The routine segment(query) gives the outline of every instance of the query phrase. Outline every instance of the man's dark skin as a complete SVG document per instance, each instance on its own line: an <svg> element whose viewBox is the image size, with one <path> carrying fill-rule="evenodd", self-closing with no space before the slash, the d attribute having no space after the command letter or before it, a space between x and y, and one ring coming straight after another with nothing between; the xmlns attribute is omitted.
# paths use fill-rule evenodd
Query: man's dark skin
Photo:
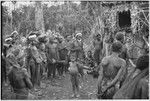
<svg viewBox="0 0 150 101"><path fill-rule="evenodd" d="M68 50L64 47L62 43L62 39L59 40L58 48L59 56L59 61L61 62L58 62L57 66L59 73L59 75L63 75L63 71L64 71L66 72L67 70L68 58L67 54L68 56Z"/></svg>
<svg viewBox="0 0 150 101"><path fill-rule="evenodd" d="M54 40L50 40L48 45L47 46L47 50L46 48L47 52L46 51L47 55L48 67L47 66L48 70L48 75L46 76L50 77L52 74L54 78L55 77L56 67L57 63L56 63L59 59L59 55L57 46L57 42L54 42L58 40L54 39L56 40L52 39Z"/></svg>
<svg viewBox="0 0 150 101"><path fill-rule="evenodd" d="M35 59L33 55L34 55L32 52L32 47L36 44L34 42L28 39L27 44L26 53L25 66L29 74L30 72L31 76L31 81L34 87L36 84L36 78L35 80L36 76L36 57Z"/></svg>
<svg viewBox="0 0 150 101"><path fill-rule="evenodd" d="M76 35L76 38L71 45L70 52L70 54L74 54L75 53L78 61L82 62L83 58L84 60L84 55L83 44L82 35ZM79 72L83 78L84 72L83 74L83 69L81 68L80 67Z"/></svg>
<svg viewBox="0 0 150 101"><path fill-rule="evenodd" d="M125 60L127 64L126 63L126 67L127 67L128 67L128 63L130 63L132 66L134 70L135 66L131 59L130 59L129 55L128 50L125 44L125 37L123 33L122 32L118 32L115 37L116 39L116 41L118 41L122 43L123 45L122 51L119 55L119 57ZM122 73L123 76L122 81L120 83L120 87L123 85L124 81L126 78L128 74L127 68L126 68L127 69L123 71L125 71L123 75Z"/></svg>
<svg viewBox="0 0 150 101"><path fill-rule="evenodd" d="M101 56L100 58L101 54L103 45L101 40L101 36L99 34L96 36L96 40L94 40L93 44L95 48L94 54L94 58L97 66L98 66L101 60Z"/></svg>
<svg viewBox="0 0 150 101"><path fill-rule="evenodd" d="M28 98L29 88L30 90L33 86L30 80L29 74L28 74L26 69L25 68L21 68L17 66L13 66L8 75L9 81L10 81L10 85L11 85L16 96L15 100L16 99L26 99Z"/></svg>
<svg viewBox="0 0 150 101"><path fill-rule="evenodd" d="M131 73L133 74L128 77L130 78L127 78L124 84L116 93L113 98L116 99L149 99L149 89L148 91L149 85L149 55L144 55L140 57L139 57L136 64L136 68L135 72Z"/></svg>
<svg viewBox="0 0 150 101"><path fill-rule="evenodd" d="M119 82L120 79L124 69L126 64L125 60L122 59L118 57L118 56L121 51L122 46L120 42L115 42L117 43L113 43L112 47L116 47L117 48L112 48L112 52L113 51L111 55L109 56L104 57L102 60L101 65L100 63L100 68L98 82L98 94L99 94L98 98L102 97L102 98L106 99L110 99L112 98L114 93L115 93L117 89L116 86L115 86L117 82ZM101 96L104 95L106 96ZM119 46L121 47L118 47Z"/></svg>

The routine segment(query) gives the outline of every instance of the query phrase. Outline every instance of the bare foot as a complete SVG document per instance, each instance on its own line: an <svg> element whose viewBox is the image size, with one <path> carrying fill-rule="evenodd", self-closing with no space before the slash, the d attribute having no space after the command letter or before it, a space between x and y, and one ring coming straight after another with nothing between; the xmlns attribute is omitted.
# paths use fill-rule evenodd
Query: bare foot
<svg viewBox="0 0 150 101"><path fill-rule="evenodd" d="M71 96L72 98L75 97L75 94L72 94Z"/></svg>
<svg viewBox="0 0 150 101"><path fill-rule="evenodd" d="M80 94L77 94L76 97L80 97Z"/></svg>

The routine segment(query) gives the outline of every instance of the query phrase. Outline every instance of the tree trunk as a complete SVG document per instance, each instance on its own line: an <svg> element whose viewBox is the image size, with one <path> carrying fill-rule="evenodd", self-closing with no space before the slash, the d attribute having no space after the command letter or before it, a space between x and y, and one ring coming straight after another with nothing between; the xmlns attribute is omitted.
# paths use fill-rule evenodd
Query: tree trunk
<svg viewBox="0 0 150 101"><path fill-rule="evenodd" d="M36 29L43 32L44 34L45 32L44 24L43 11L43 7L40 1L36 1L36 5L35 14L35 25Z"/></svg>

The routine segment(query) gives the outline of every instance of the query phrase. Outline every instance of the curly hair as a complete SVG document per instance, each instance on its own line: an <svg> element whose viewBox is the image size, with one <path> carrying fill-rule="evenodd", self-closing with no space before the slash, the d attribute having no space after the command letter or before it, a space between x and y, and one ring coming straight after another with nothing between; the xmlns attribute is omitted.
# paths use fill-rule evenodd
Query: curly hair
<svg viewBox="0 0 150 101"><path fill-rule="evenodd" d="M122 32L118 32L115 37L118 42L119 40L122 44L124 41L124 34Z"/></svg>
<svg viewBox="0 0 150 101"><path fill-rule="evenodd" d="M113 52L115 52L120 53L122 50L122 43L118 41L113 43L111 48Z"/></svg>
<svg viewBox="0 0 150 101"><path fill-rule="evenodd" d="M136 68L141 70L145 70L144 69L149 67L149 55L144 55L140 57L139 57L136 63Z"/></svg>

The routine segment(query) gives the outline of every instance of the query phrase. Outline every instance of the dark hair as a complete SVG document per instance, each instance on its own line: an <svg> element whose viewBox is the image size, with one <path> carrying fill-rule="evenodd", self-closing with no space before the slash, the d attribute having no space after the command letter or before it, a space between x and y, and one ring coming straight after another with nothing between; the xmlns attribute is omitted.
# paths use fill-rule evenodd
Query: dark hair
<svg viewBox="0 0 150 101"><path fill-rule="evenodd" d="M119 40L122 44L124 40L124 34L120 32L118 32L115 37L118 42Z"/></svg>
<svg viewBox="0 0 150 101"><path fill-rule="evenodd" d="M113 52L115 52L120 53L122 50L122 43L120 42L115 42L113 43L111 48Z"/></svg>
<svg viewBox="0 0 150 101"><path fill-rule="evenodd" d="M149 67L149 55L144 55L140 57L139 57L136 63L136 68L141 70L145 70L144 69Z"/></svg>
<svg viewBox="0 0 150 101"><path fill-rule="evenodd" d="M46 43L47 42L46 37L47 36L41 36L43 37L38 37L38 41L41 43Z"/></svg>

